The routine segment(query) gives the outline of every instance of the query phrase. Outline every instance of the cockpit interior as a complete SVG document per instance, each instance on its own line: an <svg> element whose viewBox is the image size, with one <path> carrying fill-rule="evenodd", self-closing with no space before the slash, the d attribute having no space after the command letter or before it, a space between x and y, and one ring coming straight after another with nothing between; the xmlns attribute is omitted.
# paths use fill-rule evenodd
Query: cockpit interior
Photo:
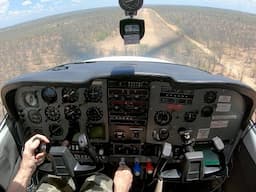
<svg viewBox="0 0 256 192"><path fill-rule="evenodd" d="M75 191L79 191L86 178L97 173L102 173L112 178L118 166L126 164L131 170L133 175L133 181L130 191L139 192L146 191L165 192L238 192L245 191L256 192L256 185L254 180L256 171L256 124L251 120L256 108L256 94L255 90L239 81L230 79L220 75L212 74L196 68L168 61L146 57L122 56L118 57L106 57L64 64L39 72L24 74L6 82L1 89L1 98L6 111L6 115L0 126L0 149L1 153L0 166L0 185L7 188L18 169L25 143L30 138L37 134L46 136L50 142L40 144L35 153L45 152L47 156L45 160L36 170L31 179L31 185L33 189L37 189L43 177L48 174L63 178L72 178L75 185ZM139 43L145 33L145 22L141 19L135 19L137 12L143 5L143 1L130 1L120 0L120 5L125 11L127 18L120 21L120 33L126 45Z"/></svg>
<svg viewBox="0 0 256 192"><path fill-rule="evenodd" d="M111 58L63 65L41 72L21 76L5 85L2 90L2 97L11 118L15 119L15 125L12 131L20 137L15 138L19 148L23 147L24 141L36 134L43 134L50 139L49 153L52 158L39 167L39 172L55 174L61 176L72 176L78 180L90 174L101 171L111 176L115 168L122 161L131 167L137 182L134 186L133 191L141 191L140 184L144 191L151 191L157 185L157 181L160 177L165 183L172 183L176 190L185 190L184 185L198 191L197 184L208 183L203 187L199 185L202 190L214 191L216 182L224 182L229 173L229 163L247 125L248 118L253 111L255 103L255 92L236 81L228 79L189 67L155 60L137 58L129 59L121 56L119 61L111 61Z"/></svg>

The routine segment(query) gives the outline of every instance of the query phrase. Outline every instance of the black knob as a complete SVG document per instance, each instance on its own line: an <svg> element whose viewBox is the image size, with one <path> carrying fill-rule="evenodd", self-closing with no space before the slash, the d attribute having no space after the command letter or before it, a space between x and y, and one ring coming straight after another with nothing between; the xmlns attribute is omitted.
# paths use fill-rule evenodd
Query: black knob
<svg viewBox="0 0 256 192"><path fill-rule="evenodd" d="M214 103L217 97L217 93L213 91L210 91L206 92L206 93L204 97L205 104L206 103Z"/></svg>
<svg viewBox="0 0 256 192"><path fill-rule="evenodd" d="M201 112L201 116L204 117L210 117L213 113L213 107L211 106L206 106L202 108Z"/></svg>

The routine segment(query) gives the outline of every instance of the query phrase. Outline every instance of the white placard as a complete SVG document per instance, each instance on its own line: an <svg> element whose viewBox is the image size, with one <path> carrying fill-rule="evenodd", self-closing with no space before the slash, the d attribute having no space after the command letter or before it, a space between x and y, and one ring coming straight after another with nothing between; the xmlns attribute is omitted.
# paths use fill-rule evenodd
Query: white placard
<svg viewBox="0 0 256 192"><path fill-rule="evenodd" d="M217 105L216 112L230 112L231 110L231 104L225 103L218 103Z"/></svg>
<svg viewBox="0 0 256 192"><path fill-rule="evenodd" d="M208 138L210 133L210 129L208 128L204 129L199 129L197 135L197 139L207 139Z"/></svg>
<svg viewBox="0 0 256 192"><path fill-rule="evenodd" d="M225 103L230 103L231 101L232 96L231 98L231 96L227 96L221 95L223 96L219 96L218 102Z"/></svg>
<svg viewBox="0 0 256 192"><path fill-rule="evenodd" d="M212 120L232 120L233 119L234 120L238 118L237 115L214 115L213 117L212 115Z"/></svg>
<svg viewBox="0 0 256 192"><path fill-rule="evenodd" d="M210 125L210 128L227 128L229 123L230 122L226 120L223 120L219 121L212 121Z"/></svg>

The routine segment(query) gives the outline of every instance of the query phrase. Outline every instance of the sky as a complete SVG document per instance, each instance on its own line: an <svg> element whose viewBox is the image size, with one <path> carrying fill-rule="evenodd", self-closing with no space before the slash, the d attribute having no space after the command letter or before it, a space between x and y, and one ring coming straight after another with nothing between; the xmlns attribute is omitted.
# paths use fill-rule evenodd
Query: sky
<svg viewBox="0 0 256 192"><path fill-rule="evenodd" d="M118 6L118 0L0 0L0 28L3 28L25 22L51 15L78 10L94 8L114 6ZM190 5L212 7L228 9L236 10L256 14L256 0L144 0L144 5L155 4L160 4L183 5Z"/></svg>

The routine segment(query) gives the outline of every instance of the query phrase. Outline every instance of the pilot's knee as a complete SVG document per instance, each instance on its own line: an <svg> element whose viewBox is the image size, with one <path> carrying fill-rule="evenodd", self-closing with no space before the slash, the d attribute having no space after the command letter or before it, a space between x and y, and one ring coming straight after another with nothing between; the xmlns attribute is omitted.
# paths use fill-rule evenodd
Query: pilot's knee
<svg viewBox="0 0 256 192"><path fill-rule="evenodd" d="M103 174L99 173L95 175L93 175L91 176L86 179L83 185L80 190L80 192L91 192L95 191L104 192L112 192L113 182L113 180L109 177Z"/></svg>
<svg viewBox="0 0 256 192"><path fill-rule="evenodd" d="M75 188L73 182L69 181L72 179L66 179L59 177L61 178L55 177L53 177L49 175L44 177L43 177L41 181L41 184L37 190L37 192L71 192L75 191Z"/></svg>
<svg viewBox="0 0 256 192"><path fill-rule="evenodd" d="M61 192L61 190L57 189L54 185L47 183L42 183L36 191L37 192Z"/></svg>

